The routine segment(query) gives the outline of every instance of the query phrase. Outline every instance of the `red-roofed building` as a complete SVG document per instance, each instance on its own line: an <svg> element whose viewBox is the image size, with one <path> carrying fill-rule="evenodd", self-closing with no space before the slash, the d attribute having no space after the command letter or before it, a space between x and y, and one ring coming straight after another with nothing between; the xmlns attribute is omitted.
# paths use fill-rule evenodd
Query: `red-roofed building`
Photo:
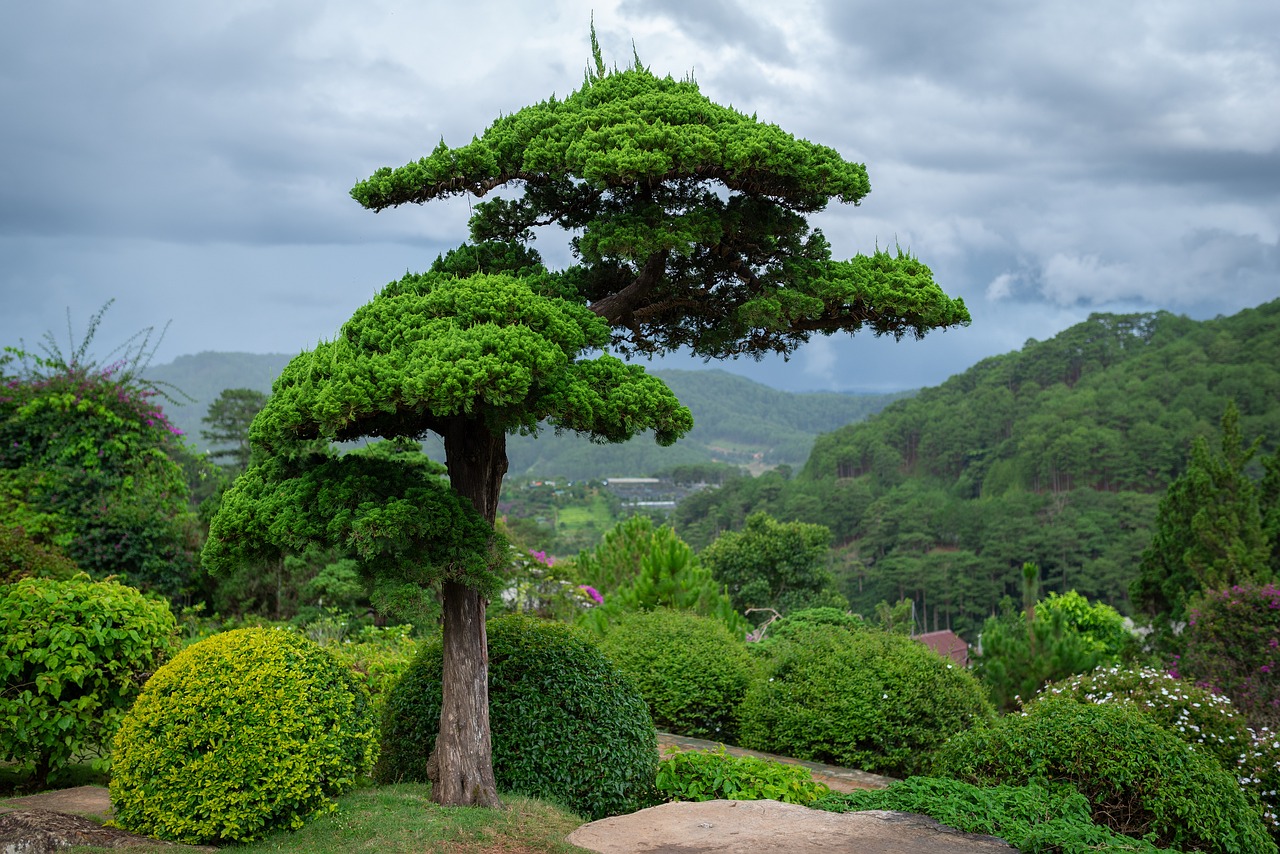
<svg viewBox="0 0 1280 854"><path fill-rule="evenodd" d="M915 640L923 643L938 653L949 658L958 665L968 667L969 662L968 645L965 641L953 632L948 630L942 630L913 636Z"/></svg>

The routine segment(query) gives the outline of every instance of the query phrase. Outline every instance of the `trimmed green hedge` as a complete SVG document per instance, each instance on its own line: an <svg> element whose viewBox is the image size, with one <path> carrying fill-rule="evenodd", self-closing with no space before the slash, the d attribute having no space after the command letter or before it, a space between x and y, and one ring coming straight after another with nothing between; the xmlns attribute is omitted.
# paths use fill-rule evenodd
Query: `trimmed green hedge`
<svg viewBox="0 0 1280 854"><path fill-rule="evenodd" d="M982 687L971 674L914 640L874 629L857 629L801 622L767 645L762 675L748 691L741 707L740 746L789 756L894 775L912 774L928 768L929 754L952 735L990 718L993 712Z"/></svg>
<svg viewBox="0 0 1280 854"><path fill-rule="evenodd" d="M1002 717L994 726L957 735L938 753L934 773L982 786L1039 783L1071 786L1086 798L1096 820L1118 832L1138 838L1148 837L1161 846L1213 852L1275 852L1276 848L1236 780L1209 755L1185 743L1130 704L1092 705L1064 697L1045 697L1021 714Z"/></svg>
<svg viewBox="0 0 1280 854"><path fill-rule="evenodd" d="M635 811L656 802L654 783L657 763L656 732L644 701L630 681L585 637L566 625L522 616L506 616L488 621L490 721L495 779L501 790L551 800L593 819ZM426 645L389 696L383 718L382 757L374 774L380 782L427 781L426 765L438 735L441 703L442 651L439 639Z"/></svg>
<svg viewBox="0 0 1280 854"><path fill-rule="evenodd" d="M744 642L735 636L717 619L688 612L663 609L646 612L632 612L622 615L599 644L601 650L635 684L648 705L656 727L672 733L734 743L737 736L737 710L755 673Z"/></svg>
<svg viewBox="0 0 1280 854"><path fill-rule="evenodd" d="M197 844L253 840L277 829L298 829L308 817L334 808L333 798L347 790L372 769L376 746L376 721L367 691L350 668L312 642L288 630L253 628L223 633L191 645L153 675L117 733L111 793L117 823L127 830L172 841Z"/></svg>

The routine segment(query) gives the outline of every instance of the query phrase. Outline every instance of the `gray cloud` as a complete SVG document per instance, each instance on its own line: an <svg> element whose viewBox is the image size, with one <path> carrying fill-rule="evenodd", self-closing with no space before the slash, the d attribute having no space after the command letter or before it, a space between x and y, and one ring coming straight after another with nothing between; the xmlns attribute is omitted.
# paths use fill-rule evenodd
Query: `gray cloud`
<svg viewBox="0 0 1280 854"><path fill-rule="evenodd" d="M206 349L291 352L327 336L381 285L466 238L466 199L369 214L348 198L349 188L377 168L423 157L441 139L462 144L502 114L578 87L589 53L586 28L593 13L609 64L629 64L633 39L643 61L659 74L694 71L705 93L868 164L874 191L860 207L838 206L816 217L840 256L901 243L929 263L946 290L967 300L975 323L919 342L837 338L823 340L792 359L729 363L728 368L780 386L884 389L938 382L979 358L1046 337L1095 311L1169 309L1205 318L1280 297L1280 112L1273 108L1280 82L1280 6L1243 0L1207 5L1184 0L1059 4L807 0L803 3L556 0L544 5L495 0L443 5L374 0L356 7L330 0L234 0L174 4L148 0L122 7L72 0L0 8L0 183L0 344L65 327L64 308L83 319L112 295L120 333L174 319L160 358ZM537 246L553 264L568 263L565 235L548 233Z"/></svg>

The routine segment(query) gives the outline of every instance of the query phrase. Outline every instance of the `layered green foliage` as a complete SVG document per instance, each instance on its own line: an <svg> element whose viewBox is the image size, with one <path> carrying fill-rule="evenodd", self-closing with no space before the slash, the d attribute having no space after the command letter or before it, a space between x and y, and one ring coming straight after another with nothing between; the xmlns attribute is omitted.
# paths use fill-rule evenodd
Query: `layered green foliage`
<svg viewBox="0 0 1280 854"><path fill-rule="evenodd" d="M1236 709L1255 727L1280 728L1280 587L1274 584L1242 585L1206 593L1194 600L1183 635L1183 652L1176 665L1182 674L1230 697Z"/></svg>
<svg viewBox="0 0 1280 854"><path fill-rule="evenodd" d="M420 453L389 457L359 451L339 456L325 448L299 451L295 457L270 456L241 475L223 497L219 512L213 519L203 554L205 565L218 575L280 559L288 552L301 553L314 546L354 551L364 580L373 587L379 604L408 615L426 606L420 601L442 579L464 580L485 590L495 590L500 582L498 547L491 529L469 503L459 497L439 475L439 468Z"/></svg>
<svg viewBox="0 0 1280 854"><path fill-rule="evenodd" d="M782 523L760 512L748 518L741 531L725 532L701 553L702 559L710 569L717 582L725 585L736 609L742 613L751 608L771 608L784 613L794 609L845 605L843 597L833 589L834 579L827 566L830 531L823 526L801 523Z"/></svg>
<svg viewBox="0 0 1280 854"><path fill-rule="evenodd" d="M167 421L156 400L157 390L138 379L134 364L124 360L101 368L87 360L83 345L74 355L37 357L17 352L16 371L10 375L7 357L0 364L0 525L19 527L36 543L58 548L79 567L95 577L116 576L129 583L176 597L195 590L196 519L188 507L188 493L181 461L187 457L178 430Z"/></svg>
<svg viewBox="0 0 1280 854"><path fill-rule="evenodd" d="M0 584L10 583L25 577L46 577L66 579L77 573L77 566L55 546L37 543L21 528L0 525Z"/></svg>
<svg viewBox="0 0 1280 854"><path fill-rule="evenodd" d="M1044 852L1048 854L1092 854L1096 852L1136 854L1161 854L1169 849L1158 848L1149 841L1126 836L1096 822L1089 802L1077 792L1060 787L1047 787L1041 784L978 786L953 779L913 777L880 790L862 790L846 794L832 794L815 803L813 807L838 812L888 810L926 815L947 826L965 832L1000 837L1024 852Z"/></svg>
<svg viewBox="0 0 1280 854"><path fill-rule="evenodd" d="M648 705L654 723L661 731L731 743L736 743L738 709L755 672L742 638L731 633L720 621L689 612L661 609L625 614L610 625L608 634L600 641L601 651L633 682Z"/></svg>
<svg viewBox="0 0 1280 854"><path fill-rule="evenodd" d="M810 771L803 766L781 763L752 756L731 756L721 744L716 750L698 751L675 750L665 754L659 763L657 775L657 788L660 795L669 801L746 800L768 800L807 805L829 794L827 785L812 780Z"/></svg>
<svg viewBox="0 0 1280 854"><path fill-rule="evenodd" d="M1148 613L1168 621L1182 621L1186 616L1188 601L1198 593L1248 583L1264 583L1271 580L1271 549L1263 524L1264 510L1259 500L1258 488L1246 471L1261 442L1261 438L1247 444L1242 434L1239 411L1232 401L1222 416L1220 450L1211 452L1204 437L1195 437L1186 470L1172 482L1160 503L1151 545L1144 551L1139 574L1130 591L1136 603Z"/></svg>
<svg viewBox="0 0 1280 854"><path fill-rule="evenodd" d="M636 67L606 75L603 65L565 100L551 99L499 119L472 143L453 149L442 143L428 156L397 169L383 168L351 190L353 198L372 210L466 193L480 197L505 184L523 185L521 197L477 203L470 227L476 242L527 240L536 224L550 222L575 232L573 247L578 263L563 274L565 283L615 323L615 342L644 353L687 348L700 355L717 358L745 353L788 352L815 334L868 328L876 334L923 335L928 329L969 322L962 302L948 299L932 280L930 270L910 255L881 252L843 262L832 261L825 237L809 228L804 215L821 210L831 198L856 203L870 190L864 166L846 162L832 149L810 143L707 100L694 82L658 78L636 63ZM641 292L623 293L635 281Z"/></svg>
<svg viewBox="0 0 1280 854"><path fill-rule="evenodd" d="M388 285L378 297L354 313L338 338L294 359L276 382L271 400L253 426L253 440L268 450L299 439L422 436L429 430L444 435L448 418L475 417L494 433L534 431L543 420L555 428L587 434L599 441L623 441L643 429L653 429L658 443L669 444L692 426L691 417L660 381L606 354L587 359L581 355L608 343L608 325L586 308L546 293L555 288L545 277L518 278L509 274L478 274L465 279L434 272L409 275Z"/></svg>
<svg viewBox="0 0 1280 854"><path fill-rule="evenodd" d="M494 773L499 789L552 800L592 819L634 811L652 804L657 755L655 730L644 701L633 685L588 640L566 625L511 615L488 621L490 714ZM375 776L383 782L427 780L427 763L439 732L441 701L442 649L438 640L426 646L389 697L383 719L382 754Z"/></svg>
<svg viewBox="0 0 1280 854"><path fill-rule="evenodd" d="M668 526L655 526L647 516L634 516L614 527L596 549L580 553L569 570L580 581L603 594L603 603L582 613L578 619L599 634L608 634L612 624L628 613L662 608L683 610L715 618L734 634L744 634L749 626L718 581L688 545Z"/></svg>
<svg viewBox="0 0 1280 854"><path fill-rule="evenodd" d="M970 674L916 641L873 629L854 629L825 625L800 625L768 646L761 676L749 689L741 707L740 746L798 758L897 775L920 772L928 766L929 754L953 735L990 718L993 712L981 686Z"/></svg>
<svg viewBox="0 0 1280 854"><path fill-rule="evenodd" d="M1150 840L1163 847L1212 852L1268 852L1276 850L1253 807L1231 774L1220 767L1214 758L1190 746L1133 706L1083 704L1064 697L1047 697L1022 714L1002 717L994 726L964 732L951 739L937 755L934 773L982 786L1041 783L1069 785L1085 797L1095 818L1119 833Z"/></svg>
<svg viewBox="0 0 1280 854"><path fill-rule="evenodd" d="M854 610L868 615L878 601L911 597L930 628L951 628L971 638L1004 595L1019 597L1021 564L1033 560L1043 568L1046 590L1071 590L1129 613L1129 587L1150 540L1161 492L1185 470L1188 449L1196 435L1216 441L1219 419L1230 400L1239 406L1243 436L1264 438L1259 456L1269 460L1280 438L1280 300L1232 316L1201 322L1169 314L1097 315L1047 341L1030 341L1018 351L989 359L866 420L818 438L806 468L792 479L779 475L734 482L686 499L677 510L676 527L695 548L703 548L719 530L734 529L752 512L829 526L837 544L848 545L842 589Z"/></svg>
<svg viewBox="0 0 1280 854"><path fill-rule="evenodd" d="M367 691L348 667L310 641L290 631L268 629L242 629L213 636L185 649L151 678L116 734L111 794L117 825L134 832L184 843L223 843L256 839L275 829L297 829L311 816L334 809L333 798L347 790L371 770L376 752L376 722Z"/></svg>
<svg viewBox="0 0 1280 854"><path fill-rule="evenodd" d="M167 602L150 598L115 581L94 582L82 574L70 579L25 578L0 588L0 760L32 765L35 786L40 787L76 757L96 752L103 766L111 738L150 672L165 659L175 642L175 620Z"/></svg>

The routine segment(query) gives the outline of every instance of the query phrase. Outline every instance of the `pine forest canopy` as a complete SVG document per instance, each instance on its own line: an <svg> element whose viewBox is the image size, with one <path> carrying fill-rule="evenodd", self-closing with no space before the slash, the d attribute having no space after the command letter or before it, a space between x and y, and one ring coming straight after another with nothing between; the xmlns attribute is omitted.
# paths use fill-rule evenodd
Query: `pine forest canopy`
<svg viewBox="0 0 1280 854"><path fill-rule="evenodd" d="M1041 567L1046 590L1074 590L1130 613L1139 603L1128 598L1145 549L1151 543L1162 493L1189 468L1196 436L1218 447L1222 415L1234 401L1244 442L1262 441L1247 474L1256 481L1263 476L1263 462L1280 451L1280 299L1228 317L1199 322L1165 312L1120 315L1098 314L1046 341L1028 341L1021 350L988 359L865 420L819 437L804 469L790 481L772 472L688 497L676 511L676 526L695 549L707 545L720 531L738 529L752 512L829 526L847 559L842 589L854 609L867 613L881 600L908 597L941 628L974 632L1006 594L1019 599L1021 565L1032 560ZM1280 534L1280 521L1272 520L1268 529Z"/></svg>
<svg viewBox="0 0 1280 854"><path fill-rule="evenodd" d="M450 487L492 526L507 465L506 434L535 432L544 424L603 442L620 442L648 430L664 445L689 432L693 419L661 381L603 351L656 354L685 347L707 359L791 352L813 334L862 330L899 336L968 323L963 303L945 296L924 264L900 251L833 262L826 239L804 220L833 198L856 204L869 190L864 167L706 99L692 82L657 78L641 66L608 74L592 32L595 67L577 93L502 117L471 144L452 150L442 143L430 156L400 169L383 169L354 188L351 195L372 210L466 193L480 198L501 187L522 193L479 203L471 220L471 242L437 259L430 271L394 282L351 318L337 337L288 364L250 432L258 462L227 493L205 550L210 559L298 546L300 531L320 545L352 546L363 535L382 545L368 553L423 565L422 582L439 585L443 607L443 696L440 731L429 765L433 799L451 805L497 805L488 722L484 571L465 544L443 554L422 537L426 522L405 499L413 482L425 489L431 475L374 479L399 487L378 497L365 463L334 467L328 443L368 436L417 439L432 431L444 439ZM526 245L535 227L557 225L571 232L575 265L552 274ZM468 531L474 514L439 504ZM341 482L322 489L316 474ZM274 500L291 491L298 501Z"/></svg>

